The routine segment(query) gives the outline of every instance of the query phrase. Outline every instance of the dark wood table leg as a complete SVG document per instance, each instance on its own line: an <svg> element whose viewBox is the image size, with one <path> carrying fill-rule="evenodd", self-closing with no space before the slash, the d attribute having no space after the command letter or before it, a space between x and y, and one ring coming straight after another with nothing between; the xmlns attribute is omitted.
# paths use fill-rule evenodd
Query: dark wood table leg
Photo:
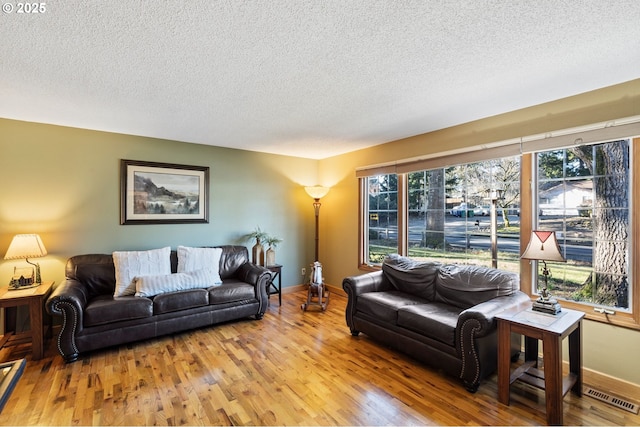
<svg viewBox="0 0 640 427"><path fill-rule="evenodd" d="M572 392L579 396L582 396L582 356L581 347L582 333L581 322L579 322L576 329L568 336L569 346L569 363L570 373L575 375L575 384L571 387Z"/></svg>
<svg viewBox="0 0 640 427"><path fill-rule="evenodd" d="M543 350L546 409L547 425L563 425L563 392L562 369L562 338L556 335L547 332L543 336Z"/></svg>
<svg viewBox="0 0 640 427"><path fill-rule="evenodd" d="M43 313L42 298L32 298L29 302L29 309L31 329L33 360L38 360L43 357L44 349L43 319Z"/></svg>
<svg viewBox="0 0 640 427"><path fill-rule="evenodd" d="M536 369L538 367L539 345L539 340L536 338L534 338L527 336L524 337L525 343L525 352L524 354L525 358L525 362L534 361Z"/></svg>
<svg viewBox="0 0 640 427"><path fill-rule="evenodd" d="M511 331L510 325L508 322L499 320L498 323L498 398L499 402L509 406L510 400L510 366L511 362L510 353Z"/></svg>

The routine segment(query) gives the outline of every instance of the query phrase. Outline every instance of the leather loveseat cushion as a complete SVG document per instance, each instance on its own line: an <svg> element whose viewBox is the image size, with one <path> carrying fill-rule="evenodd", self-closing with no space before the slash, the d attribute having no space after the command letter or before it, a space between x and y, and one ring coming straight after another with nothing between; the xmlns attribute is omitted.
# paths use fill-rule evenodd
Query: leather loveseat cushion
<svg viewBox="0 0 640 427"><path fill-rule="evenodd" d="M253 286L240 281L229 280L218 286L209 288L209 304L222 304L239 301L248 300L256 300L255 289Z"/></svg>
<svg viewBox="0 0 640 427"><path fill-rule="evenodd" d="M519 278L518 274L496 269L480 266L451 264L442 266L439 270L436 280L436 290L435 301L453 305L465 309L497 297L510 295L519 289Z"/></svg>
<svg viewBox="0 0 640 427"><path fill-rule="evenodd" d="M95 298L88 303L84 310L84 317L83 321L85 327L93 326L115 322L151 317L153 313L152 300L145 298L131 296L115 298L111 295L104 295Z"/></svg>
<svg viewBox="0 0 640 427"><path fill-rule="evenodd" d="M240 246L238 245L234 246L228 245L222 253L220 263L220 276L223 281L234 277L239 268L249 261L248 250L245 246Z"/></svg>
<svg viewBox="0 0 640 427"><path fill-rule="evenodd" d="M421 304L403 307L398 310L398 326L404 327L420 334L437 340L453 347L455 346L455 331L459 315L462 309L449 305L441 303L430 303L428 304Z"/></svg>
<svg viewBox="0 0 640 427"><path fill-rule="evenodd" d="M382 267L383 273L397 290L423 298L433 302L435 294L435 281L439 268L441 264L436 262L414 260L410 258L401 256L397 254L392 254L387 256L383 262Z"/></svg>
<svg viewBox="0 0 640 427"><path fill-rule="evenodd" d="M356 310L374 317L381 321L388 322L396 325L398 317L398 310L403 307L413 305L426 303L429 301L398 291L387 291L383 292L369 292L358 296Z"/></svg>
<svg viewBox="0 0 640 427"><path fill-rule="evenodd" d="M208 289L192 289L194 290L189 290L159 294L153 298L153 313L156 315L164 313L188 309L208 305L209 301Z"/></svg>
<svg viewBox="0 0 640 427"><path fill-rule="evenodd" d="M107 263L80 263L75 266L75 279L85 284L89 293L88 298L90 299L99 295L104 295L106 294L113 295L115 288L115 272L114 265L111 261Z"/></svg>

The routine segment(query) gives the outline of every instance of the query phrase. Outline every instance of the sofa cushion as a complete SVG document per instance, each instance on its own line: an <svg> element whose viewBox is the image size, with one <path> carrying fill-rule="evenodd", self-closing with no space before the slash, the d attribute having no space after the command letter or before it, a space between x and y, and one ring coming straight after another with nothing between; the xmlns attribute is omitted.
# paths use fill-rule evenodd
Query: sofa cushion
<svg viewBox="0 0 640 427"><path fill-rule="evenodd" d="M135 296L142 297L149 297L164 293L199 288L208 288L216 285L216 280L210 269L203 269L195 271L162 275L139 276L134 278L136 289Z"/></svg>
<svg viewBox="0 0 640 427"><path fill-rule="evenodd" d="M85 284L89 292L88 298L90 299L99 295L113 295L115 287L115 271L113 262L107 263L80 263L75 266L75 270L74 277L79 281Z"/></svg>
<svg viewBox="0 0 640 427"><path fill-rule="evenodd" d="M198 307L208 305L209 301L208 289L194 289L182 291L165 293L157 295L153 299L153 312L155 315Z"/></svg>
<svg viewBox="0 0 640 427"><path fill-rule="evenodd" d="M220 260L223 250L219 248L204 247L198 248L182 246L178 246L177 251L178 262L177 269L178 273L190 272L205 269L210 270L213 278L213 282L211 286L222 283L219 272L220 266Z"/></svg>
<svg viewBox="0 0 640 427"><path fill-rule="evenodd" d="M230 278L233 278L240 267L249 261L248 249L244 246L236 245L226 245L222 246L223 250L220 263L220 276L223 281Z"/></svg>
<svg viewBox="0 0 640 427"><path fill-rule="evenodd" d="M427 261L419 261L406 257L395 254L391 254L386 257L382 265L382 269L383 273L397 290L402 291L432 301L435 295L435 281L440 263Z"/></svg>
<svg viewBox="0 0 640 427"><path fill-rule="evenodd" d="M115 267L115 272L116 282L114 296L119 297L123 296L134 295L136 291L134 278L138 276L171 274L171 263L170 259L171 247L144 251L116 251L112 254Z"/></svg>
<svg viewBox="0 0 640 427"><path fill-rule="evenodd" d="M239 301L248 300L255 300L256 298L254 286L241 281L227 280L222 285L210 288L209 289L209 304L222 304Z"/></svg>
<svg viewBox="0 0 640 427"><path fill-rule="evenodd" d="M382 321L388 322L393 324L397 323L398 310L402 307L418 304L423 304L430 301L399 291L386 291L382 292L369 292L358 296L357 301L356 310L374 317Z"/></svg>
<svg viewBox="0 0 640 427"><path fill-rule="evenodd" d="M462 309L449 305L441 303L431 303L427 304L421 304L402 307L398 311L398 316L397 325L437 340L451 346L455 346L455 331L459 315Z"/></svg>
<svg viewBox="0 0 640 427"><path fill-rule="evenodd" d="M85 327L149 317L153 315L152 301L147 298L142 298L130 296L115 298L111 295L102 295L91 300L84 309L84 314L83 323Z"/></svg>
<svg viewBox="0 0 640 427"><path fill-rule="evenodd" d="M436 290L435 301L453 305L465 309L497 297L510 295L519 289L519 278L518 274L497 269L479 266L449 264L440 267L436 281Z"/></svg>

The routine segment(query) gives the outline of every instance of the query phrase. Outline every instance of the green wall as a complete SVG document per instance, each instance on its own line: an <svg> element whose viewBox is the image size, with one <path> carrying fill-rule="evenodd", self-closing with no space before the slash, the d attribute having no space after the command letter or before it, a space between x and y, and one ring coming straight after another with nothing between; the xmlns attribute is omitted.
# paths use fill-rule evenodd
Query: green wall
<svg viewBox="0 0 640 427"><path fill-rule="evenodd" d="M300 268L313 262L314 217L312 201L304 191L303 185L315 185L317 180L317 161L135 136L0 119L0 181L2 185L2 203L0 207L0 255L4 256L13 235L19 233L39 233L50 255L39 260L44 280L55 280L58 284L64 277L64 264L71 255L90 253L110 253L115 250L134 250L183 245L245 244L249 249L253 243L239 243L239 237L259 226L264 230L283 239L276 252L276 262L283 264L283 287L302 283ZM203 166L210 167L210 219L208 224L156 225L120 225L120 159L128 159ZM0 260L0 279L8 283L14 265L24 262Z"/></svg>

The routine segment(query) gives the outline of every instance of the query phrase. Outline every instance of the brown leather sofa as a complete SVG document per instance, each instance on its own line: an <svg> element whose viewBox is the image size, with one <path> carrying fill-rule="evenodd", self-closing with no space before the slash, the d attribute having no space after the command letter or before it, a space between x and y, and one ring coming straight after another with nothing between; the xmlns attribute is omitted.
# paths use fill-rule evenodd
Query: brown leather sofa
<svg viewBox="0 0 640 427"><path fill-rule="evenodd" d="M127 296L114 298L114 290L116 282L114 261L111 254L93 254L73 256L66 262L66 279L54 289L46 304L48 313L62 317L62 326L57 341L58 350L66 362L73 362L83 353L102 348L155 337L251 316L261 320L268 305L267 285L271 276L267 269L250 263L247 249L243 246L216 246L222 249L219 268L222 285L208 288L193 289L164 293L151 297ZM176 252L171 251L171 272L176 273L178 262Z"/></svg>
<svg viewBox="0 0 640 427"><path fill-rule="evenodd" d="M390 255L384 261L380 271L344 278L342 287L348 295L346 322L354 337L362 332L374 339L461 379L469 392L476 392L481 380L496 371L497 365L497 324L494 316L504 310L528 300L528 296L519 290L519 276L514 273L479 266L444 264L417 261L397 255ZM520 336L512 335L512 357L516 358L520 351Z"/></svg>

